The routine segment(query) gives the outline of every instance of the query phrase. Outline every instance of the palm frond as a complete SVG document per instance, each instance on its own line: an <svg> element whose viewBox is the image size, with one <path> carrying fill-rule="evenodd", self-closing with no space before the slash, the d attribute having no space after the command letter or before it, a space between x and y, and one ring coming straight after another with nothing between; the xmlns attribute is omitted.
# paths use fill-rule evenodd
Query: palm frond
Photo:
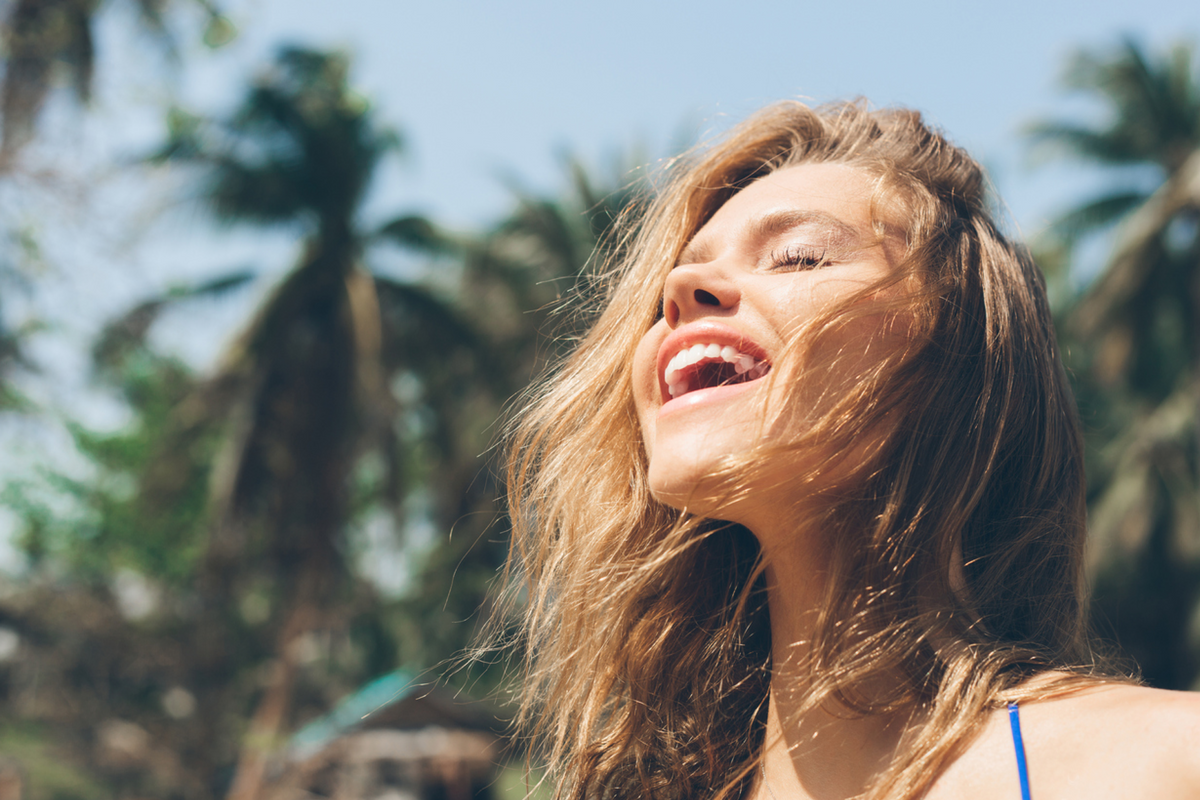
<svg viewBox="0 0 1200 800"><path fill-rule="evenodd" d="M392 219L379 227L371 234L370 239L388 242L401 247L427 253L439 253L448 251L452 246L452 238L442 231L423 215L405 215Z"/></svg>
<svg viewBox="0 0 1200 800"><path fill-rule="evenodd" d="M248 269L239 269L198 284L175 286L161 294L143 301L104 325L92 348L92 362L104 371L114 368L131 352L145 347L148 332L164 310L172 304L196 298L221 296L244 286L256 277L256 272Z"/></svg>
<svg viewBox="0 0 1200 800"><path fill-rule="evenodd" d="M274 224L295 222L308 208L303 195L297 186L296 171L288 163L272 162L251 165L231 159L223 159L214 163L215 170L211 176L207 198L219 220L230 222L243 222L253 224Z"/></svg>
<svg viewBox="0 0 1200 800"><path fill-rule="evenodd" d="M1145 191L1134 190L1130 191L1119 191L1097 198L1069 211L1055 219L1051 224L1050 229L1061 242L1068 247L1074 245L1080 237L1092 232L1112 226L1147 200L1149 195Z"/></svg>
<svg viewBox="0 0 1200 800"><path fill-rule="evenodd" d="M1107 127L1091 129L1092 138L1066 126L1055 134L1068 147L1075 147L1086 155L1113 163L1149 162L1158 164L1169 174L1200 140L1200 103L1191 87L1196 81L1189 48L1181 45L1160 61L1152 61L1136 42L1127 39L1115 54L1089 51L1078 53L1072 60L1064 78L1066 84L1078 91L1099 96L1107 101L1111 111Z"/></svg>
<svg viewBox="0 0 1200 800"><path fill-rule="evenodd" d="M35 120L50 89L53 65L59 60L72 65L72 82L80 98L84 99L90 94L92 49L90 29L86 21L81 21L80 16L87 13L91 4L78 3L71 0L17 0L5 21L3 36L4 48L8 55L2 90L3 124L1 130L3 151L6 156L17 151L31 139ZM72 41L83 32L85 42Z"/></svg>
<svg viewBox="0 0 1200 800"><path fill-rule="evenodd" d="M291 47L282 49L272 69L264 73L229 120L215 127L176 111L170 141L156 156L160 161L173 158L202 161L212 165L210 193L219 214L231 221L242 219L252 223L293 221L303 219L346 229L364 195L380 158L399 146L399 137L376 124L369 105L356 99L347 83L348 63L343 56Z"/></svg>
<svg viewBox="0 0 1200 800"><path fill-rule="evenodd" d="M66 30L59 55L62 62L66 65L70 82L75 94L83 104L89 103L94 79L95 51L92 29L94 2L76 2L69 5L64 17L64 22Z"/></svg>
<svg viewBox="0 0 1200 800"><path fill-rule="evenodd" d="M1170 262L1149 256L1151 250L1162 250L1162 238L1172 220L1185 208L1200 208L1200 149L1197 149L1177 173L1130 214L1124 222L1117 242L1104 273L1071 314L1071 324L1085 337L1090 336L1112 318L1115 309L1140 299L1140 288L1154 278L1156 269Z"/></svg>
<svg viewBox="0 0 1200 800"><path fill-rule="evenodd" d="M1092 161L1111 166L1119 166L1143 163L1146 159L1144 150L1134 139L1128 131L1096 128L1069 122L1040 122L1027 127L1026 132L1032 143L1035 155L1043 159L1053 156L1085 161Z"/></svg>
<svg viewBox="0 0 1200 800"><path fill-rule="evenodd" d="M6 56L6 66L0 90L0 112L4 113L0 127L0 156L8 160L32 138L36 120L58 74L63 75L79 103L87 104L92 94L96 56L93 28L97 16L106 5L99 0L16 0L8 6L1 39ZM143 27L173 53L174 40L165 26L164 12L169 0L134 0ZM227 42L233 36L233 28L210 0L194 0L210 15L206 37Z"/></svg>
<svg viewBox="0 0 1200 800"><path fill-rule="evenodd" d="M385 358L390 370L412 366L418 373L436 371L437 364L453 357L455 351L472 354L472 365L499 385L503 384L503 357L498 353L493 353L487 339L474 323L451 304L426 287L376 275L374 282L387 332Z"/></svg>

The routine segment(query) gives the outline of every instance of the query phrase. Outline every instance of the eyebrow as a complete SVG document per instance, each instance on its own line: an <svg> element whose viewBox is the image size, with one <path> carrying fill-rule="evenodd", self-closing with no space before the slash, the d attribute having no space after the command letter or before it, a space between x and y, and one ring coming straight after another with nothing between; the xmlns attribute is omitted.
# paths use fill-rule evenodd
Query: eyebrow
<svg viewBox="0 0 1200 800"><path fill-rule="evenodd" d="M829 213L815 210L791 209L783 209L766 213L747 222L740 234L748 236L752 240L757 241L768 238L801 225L816 224L828 229L831 234L830 241L842 244L857 240L860 235L856 229ZM694 237L678 256L677 265L696 263L706 260L710 247L707 240Z"/></svg>

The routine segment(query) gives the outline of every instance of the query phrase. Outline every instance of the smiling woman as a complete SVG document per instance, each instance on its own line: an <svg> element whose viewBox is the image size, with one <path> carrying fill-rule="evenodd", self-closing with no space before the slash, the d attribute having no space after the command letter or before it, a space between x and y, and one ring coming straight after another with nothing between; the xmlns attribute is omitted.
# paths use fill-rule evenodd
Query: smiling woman
<svg viewBox="0 0 1200 800"><path fill-rule="evenodd" d="M815 109L786 102L759 113L710 150L674 164L667 188L633 227L625 260L613 270L607 307L583 342L522 413L512 435L509 497L514 534L509 573L521 595L526 665L522 719L542 744L561 798L1002 798L1129 797L1192 797L1200 788L1200 704L1194 696L1150 691L1104 671L1088 646L1080 574L1085 530L1082 457L1072 398L1058 356L1040 274L1023 250L1007 241L990 218L980 166L910 112L847 104Z"/></svg>

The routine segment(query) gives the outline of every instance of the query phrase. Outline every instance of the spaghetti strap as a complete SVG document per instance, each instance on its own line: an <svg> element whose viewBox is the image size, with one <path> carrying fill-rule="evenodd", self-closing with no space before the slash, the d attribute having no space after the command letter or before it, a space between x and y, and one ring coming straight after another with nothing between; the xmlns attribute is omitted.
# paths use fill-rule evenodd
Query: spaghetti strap
<svg viewBox="0 0 1200 800"><path fill-rule="evenodd" d="M1031 796L1025 752L1020 723L1019 708L1017 703L1010 703L1008 707L1009 717L1017 764L1021 795L1021 800L1031 800Z"/></svg>

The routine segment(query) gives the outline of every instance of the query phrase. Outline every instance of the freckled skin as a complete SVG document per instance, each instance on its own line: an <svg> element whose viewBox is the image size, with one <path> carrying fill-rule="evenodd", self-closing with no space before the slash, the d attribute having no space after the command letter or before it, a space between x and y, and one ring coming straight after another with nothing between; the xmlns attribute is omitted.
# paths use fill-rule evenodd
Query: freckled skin
<svg viewBox="0 0 1200 800"><path fill-rule="evenodd" d="M644 337L634 357L635 400L650 462L650 486L658 500L702 514L711 500L705 480L724 456L741 453L777 428L778 412L768 421L766 408L776 408L789 376L780 373L737 387L740 391L697 393L664 404L658 370L660 349L673 333L686 333L691 327L715 324L755 343L774 366L781 358L790 335L825 309L891 273L895 261L889 249L877 242L870 213L873 178L859 169L839 164L806 164L777 171L751 184L726 202L695 236L664 286L664 315ZM766 481L779 496L756 492L754 502L722 511L722 516L759 531L789 502L780 480ZM819 397L826 385L806 385L803 396Z"/></svg>

